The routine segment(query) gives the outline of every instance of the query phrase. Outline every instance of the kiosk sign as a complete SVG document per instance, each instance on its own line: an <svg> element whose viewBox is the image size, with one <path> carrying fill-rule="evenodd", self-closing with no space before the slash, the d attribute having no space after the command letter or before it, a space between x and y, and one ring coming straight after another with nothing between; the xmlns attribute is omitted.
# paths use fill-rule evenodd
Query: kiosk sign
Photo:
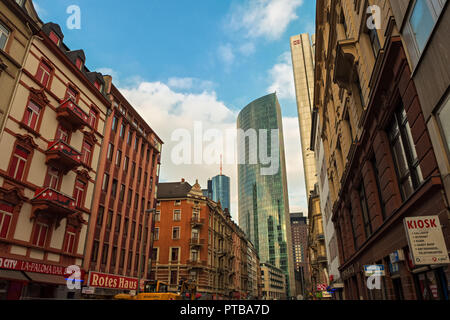
<svg viewBox="0 0 450 320"><path fill-rule="evenodd" d="M438 216L424 216L422 217L412 217L404 219L404 224L405 230L408 240L410 251L415 265L422 265L445 264L450 263L445 241Z"/></svg>

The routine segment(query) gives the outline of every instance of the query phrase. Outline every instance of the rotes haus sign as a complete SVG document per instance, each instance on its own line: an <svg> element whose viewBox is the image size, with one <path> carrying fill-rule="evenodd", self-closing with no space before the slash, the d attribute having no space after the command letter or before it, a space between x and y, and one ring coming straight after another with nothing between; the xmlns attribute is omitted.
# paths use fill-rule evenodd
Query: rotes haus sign
<svg viewBox="0 0 450 320"><path fill-rule="evenodd" d="M404 219L404 225L408 240L410 251L412 255L413 263L417 265L446 264L450 262L447 249L438 216L424 216L422 217L412 217Z"/></svg>
<svg viewBox="0 0 450 320"><path fill-rule="evenodd" d="M109 289L132 290L137 290L138 283L138 279L108 274L101 273L90 271L89 274L88 286L93 287L105 288Z"/></svg>

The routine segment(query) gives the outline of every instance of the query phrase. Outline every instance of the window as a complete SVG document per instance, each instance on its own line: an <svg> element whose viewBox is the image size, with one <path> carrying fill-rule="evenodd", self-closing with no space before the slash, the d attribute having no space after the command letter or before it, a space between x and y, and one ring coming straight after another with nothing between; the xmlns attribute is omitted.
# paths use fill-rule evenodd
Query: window
<svg viewBox="0 0 450 320"><path fill-rule="evenodd" d="M154 230L154 239L155 241L159 240L159 227L156 227Z"/></svg>
<svg viewBox="0 0 450 320"><path fill-rule="evenodd" d="M136 164L133 160L132 167L131 177L134 179L136 167Z"/></svg>
<svg viewBox="0 0 450 320"><path fill-rule="evenodd" d="M94 239L93 245L91 257L91 262L95 263L96 261L97 263L98 253L99 245L99 241L95 240Z"/></svg>
<svg viewBox="0 0 450 320"><path fill-rule="evenodd" d="M76 103L77 103L78 93L77 91L70 86L67 89L66 93L66 97L65 97L66 99L70 98Z"/></svg>
<svg viewBox="0 0 450 320"><path fill-rule="evenodd" d="M127 172L128 171L129 157L127 156L125 156L124 161L124 172Z"/></svg>
<svg viewBox="0 0 450 320"><path fill-rule="evenodd" d="M37 71L36 78L44 87L48 87L48 85L50 81L52 70L52 68L48 66L45 62L42 61L39 66Z"/></svg>
<svg viewBox="0 0 450 320"><path fill-rule="evenodd" d="M81 70L83 65L83 61L79 58L77 58L76 61L76 65L79 70Z"/></svg>
<svg viewBox="0 0 450 320"><path fill-rule="evenodd" d="M178 272L177 270L173 270L172 272L171 270L170 277L170 284L173 285L177 285L178 283Z"/></svg>
<svg viewBox="0 0 450 320"><path fill-rule="evenodd" d="M116 155L116 166L119 167L120 167L122 155L122 151L120 150L119 149Z"/></svg>
<svg viewBox="0 0 450 320"><path fill-rule="evenodd" d="M79 180L76 180L75 187L74 195L75 201L76 206L80 208L84 206L83 202L86 185L85 183Z"/></svg>
<svg viewBox="0 0 450 320"><path fill-rule="evenodd" d="M96 129L97 120L98 116L97 112L93 109L91 109L89 115L89 124L91 128Z"/></svg>
<svg viewBox="0 0 450 320"><path fill-rule="evenodd" d="M423 180L422 174L410 128L404 108L400 107L395 113L390 125L388 133L399 182L403 200L406 200L418 187Z"/></svg>
<svg viewBox="0 0 450 320"><path fill-rule="evenodd" d="M130 145L131 145L132 134L131 129L128 133L127 144Z"/></svg>
<svg viewBox="0 0 450 320"><path fill-rule="evenodd" d="M136 210L138 209L139 201L139 194L136 193L135 198L134 209Z"/></svg>
<svg viewBox="0 0 450 320"><path fill-rule="evenodd" d="M136 223L134 220L132 224L131 234L131 238L134 239L135 235Z"/></svg>
<svg viewBox="0 0 450 320"><path fill-rule="evenodd" d="M120 131L119 135L120 133L120 138L123 139L125 134L125 125L122 121L122 123L120 127Z"/></svg>
<svg viewBox="0 0 450 320"><path fill-rule="evenodd" d="M49 35L49 37L55 44L59 46L60 42L60 38L56 34L55 32L51 31Z"/></svg>
<svg viewBox="0 0 450 320"><path fill-rule="evenodd" d="M65 237L65 245L63 250L68 253L72 253L74 252L75 240L76 235L75 232L71 231L67 231Z"/></svg>
<svg viewBox="0 0 450 320"><path fill-rule="evenodd" d="M103 206L99 206L99 207L97 215L97 226L102 226L103 222L104 211L104 207Z"/></svg>
<svg viewBox="0 0 450 320"><path fill-rule="evenodd" d="M100 91L102 91L103 87L101 83L97 80L96 82L95 80L94 86Z"/></svg>
<svg viewBox="0 0 450 320"><path fill-rule="evenodd" d="M123 235L126 236L128 233L129 222L129 218L125 218L124 225Z"/></svg>
<svg viewBox="0 0 450 320"><path fill-rule="evenodd" d="M114 246L112 250L111 265L111 267L114 267L116 263L117 251L117 246Z"/></svg>
<svg viewBox="0 0 450 320"><path fill-rule="evenodd" d="M109 182L109 175L106 173L105 173L103 178L102 191L106 192L108 188Z"/></svg>
<svg viewBox="0 0 450 320"><path fill-rule="evenodd" d="M8 40L10 33L10 32L4 25L0 23L0 48L1 50L5 50L6 44Z"/></svg>
<svg viewBox="0 0 450 320"><path fill-rule="evenodd" d="M122 268L124 267L125 253L125 249L122 249L121 251L120 260L119 267Z"/></svg>
<svg viewBox="0 0 450 320"><path fill-rule="evenodd" d="M130 207L131 205L133 191L134 190L130 189L128 191L127 206Z"/></svg>
<svg viewBox="0 0 450 320"><path fill-rule="evenodd" d="M365 233L367 239L372 233L372 229L367 200L365 190L363 183L362 182L359 191L359 195L361 207Z"/></svg>
<svg viewBox="0 0 450 320"><path fill-rule="evenodd" d="M34 235L33 237L32 244L40 247L44 247L46 240L49 227L48 225L43 223L37 222L35 225Z"/></svg>
<svg viewBox="0 0 450 320"><path fill-rule="evenodd" d="M122 218L121 214L117 214L116 219L115 232L119 232L120 231L121 219Z"/></svg>
<svg viewBox="0 0 450 320"><path fill-rule="evenodd" d="M59 174L58 170L54 169L55 168L49 167L47 173L44 183L44 187L49 187L55 190L57 189L59 180Z"/></svg>
<svg viewBox="0 0 450 320"><path fill-rule="evenodd" d="M443 133L444 139L446 143L447 147L447 151L450 152L450 125L449 127L450 119L450 95L445 102L443 106L438 112L437 116L440 127Z"/></svg>
<svg viewBox="0 0 450 320"><path fill-rule="evenodd" d="M69 134L68 130L63 127L60 124L57 129L56 136L55 135L55 140L61 140L67 143L68 143L69 138Z"/></svg>
<svg viewBox="0 0 450 320"><path fill-rule="evenodd" d="M0 202L0 238L5 238L7 237L12 218L13 210L14 208L6 203Z"/></svg>
<svg viewBox="0 0 450 320"><path fill-rule="evenodd" d="M122 201L124 200L125 191L125 187L126 188L124 184L121 184L121 187L119 196L119 200Z"/></svg>
<svg viewBox="0 0 450 320"><path fill-rule="evenodd" d="M118 184L118 180L114 179L113 178L112 185L111 195L114 199L116 197Z"/></svg>
<svg viewBox="0 0 450 320"><path fill-rule="evenodd" d="M181 210L174 210L173 217L173 221L181 221Z"/></svg>
<svg viewBox="0 0 450 320"><path fill-rule="evenodd" d="M138 173L138 177L137 178L138 184L141 182L142 170L141 166L140 168L139 166Z"/></svg>
<svg viewBox="0 0 450 320"><path fill-rule="evenodd" d="M357 223L356 216L353 211L352 205L350 203L350 207L348 209L350 217L352 236L354 244L355 249L357 250L358 248L356 239L357 239L356 233L357 227Z"/></svg>
<svg viewBox="0 0 450 320"><path fill-rule="evenodd" d="M175 200L175 206L180 206L181 204L181 200Z"/></svg>
<svg viewBox="0 0 450 320"><path fill-rule="evenodd" d="M113 158L114 146L111 142L108 146L107 155L107 159L110 161L112 161Z"/></svg>
<svg viewBox="0 0 450 320"><path fill-rule="evenodd" d="M110 230L112 226L113 212L114 211L110 210L109 209L108 214L106 228L108 230Z"/></svg>
<svg viewBox="0 0 450 320"><path fill-rule="evenodd" d="M179 248L171 248L171 261L176 261L174 262L178 261L179 257Z"/></svg>
<svg viewBox="0 0 450 320"><path fill-rule="evenodd" d="M38 122L40 116L41 108L31 101L29 101L29 102L26 109L23 122L30 128L34 130L37 130L37 126Z"/></svg>
<svg viewBox="0 0 450 320"><path fill-rule="evenodd" d="M372 28L368 30L368 34L373 52L374 53L374 57L377 58L378 56L379 50L380 52L381 47L378 35L376 28Z"/></svg>
<svg viewBox="0 0 450 320"><path fill-rule="evenodd" d="M179 239L180 239L180 227L173 227L172 230L172 239L176 240Z"/></svg>
<svg viewBox="0 0 450 320"><path fill-rule="evenodd" d="M432 31L446 1L440 0L416 0L413 7L411 15L408 22L407 28L407 32L411 34L413 39L415 43L416 55L419 57L423 51L429 38Z"/></svg>
<svg viewBox="0 0 450 320"><path fill-rule="evenodd" d="M82 158L82 163L89 166L90 164L92 152L92 147L90 144L85 141L83 142L82 151L82 155L81 160Z"/></svg>
<svg viewBox="0 0 450 320"><path fill-rule="evenodd" d="M114 133L117 129L117 127L119 119L118 120L117 116L114 116L113 118L112 127L112 131L114 131Z"/></svg>
<svg viewBox="0 0 450 320"><path fill-rule="evenodd" d="M24 174L26 164L29 156L29 152L23 148L19 146L16 146L12 157L12 161L11 166L9 172L9 176L20 181L22 181Z"/></svg>
<svg viewBox="0 0 450 320"><path fill-rule="evenodd" d="M199 257L199 253L198 250L192 250L191 253L191 261L196 261L194 262L198 261Z"/></svg>
<svg viewBox="0 0 450 320"><path fill-rule="evenodd" d="M155 222L160 222L160 211L156 211L154 216Z"/></svg>
<svg viewBox="0 0 450 320"><path fill-rule="evenodd" d="M137 136L135 137L134 150L137 150L138 148L138 142L139 140Z"/></svg>
<svg viewBox="0 0 450 320"><path fill-rule="evenodd" d="M376 160L375 155L373 155L370 161L371 161L372 167L374 170L375 179L376 181L379 198L382 211L383 222L386 217L386 207L385 202L382 191L381 190L381 185L379 173Z"/></svg>
<svg viewBox="0 0 450 320"><path fill-rule="evenodd" d="M104 244L103 246L102 259L101 263L104 264L108 263L107 262L109 246L108 244Z"/></svg>

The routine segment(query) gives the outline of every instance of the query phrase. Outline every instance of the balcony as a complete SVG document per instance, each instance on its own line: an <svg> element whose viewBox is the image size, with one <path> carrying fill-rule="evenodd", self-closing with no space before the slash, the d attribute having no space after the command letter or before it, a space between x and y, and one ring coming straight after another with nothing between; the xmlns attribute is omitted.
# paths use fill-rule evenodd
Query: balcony
<svg viewBox="0 0 450 320"><path fill-rule="evenodd" d="M188 269L201 269L206 267L206 261L199 261L189 260L187 261Z"/></svg>
<svg viewBox="0 0 450 320"><path fill-rule="evenodd" d="M203 246L205 241L203 240L205 239L195 238L191 238L190 241L190 246L193 247L199 247Z"/></svg>
<svg viewBox="0 0 450 320"><path fill-rule="evenodd" d="M48 144L48 148L45 152L46 156L46 164L64 172L67 172L81 165L81 153L76 150L62 140L53 141Z"/></svg>
<svg viewBox="0 0 450 320"><path fill-rule="evenodd" d="M191 227L196 228L200 228L204 225L205 221L204 219L200 219L199 217L192 217L191 220Z"/></svg>
<svg viewBox="0 0 450 320"><path fill-rule="evenodd" d="M39 215L47 217L51 220L56 219L58 227L60 220L72 214L76 211L75 200L71 197L53 189L47 187L36 190L34 197L31 201L32 207L32 217L36 217Z"/></svg>
<svg viewBox="0 0 450 320"><path fill-rule="evenodd" d="M57 118L62 125L73 132L77 130L82 129L83 127L88 125L89 118L88 114L81 109L70 97L62 103L56 110L57 114Z"/></svg>

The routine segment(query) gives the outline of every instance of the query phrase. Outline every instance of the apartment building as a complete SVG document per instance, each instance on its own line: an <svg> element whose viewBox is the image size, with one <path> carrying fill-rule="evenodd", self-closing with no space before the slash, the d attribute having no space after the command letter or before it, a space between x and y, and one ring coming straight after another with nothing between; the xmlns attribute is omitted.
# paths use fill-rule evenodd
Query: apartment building
<svg viewBox="0 0 450 320"><path fill-rule="evenodd" d="M0 160L0 253L3 263L0 272L2 286L7 288L7 299L30 298L66 298L79 296L80 292L67 289L65 277L66 267L73 265L81 267L83 263L86 236L91 215L92 196L96 179L105 123L110 104L106 96L104 81L101 74L89 70L86 65L86 58L82 50L71 51L64 42L64 36L58 24L48 23L42 26L36 37L32 37L17 84L13 92L0 143L3 155ZM7 40L8 44L23 37L18 29ZM34 15L31 1L22 2L30 13ZM22 22L28 23L29 19Z"/></svg>
<svg viewBox="0 0 450 320"><path fill-rule="evenodd" d="M446 130L439 130L441 105L445 115L445 96L449 82L444 70L448 70L445 53L441 58L431 52L444 52L442 36L448 19L447 5L440 1L415 1L357 1L319 0L317 4L315 92L314 99L324 146L332 205L332 218L337 234L341 277L345 285L344 293L345 299L408 299L448 299L448 287L449 271L448 264L423 264L419 261L413 261L404 225L404 218L434 216L441 224L447 249L450 243L448 205L445 184L446 149L441 147ZM381 277L380 289L369 289L364 268L368 265L383 265L386 274ZM427 31L423 29L421 21L414 18L431 16L432 28L426 23ZM429 70L421 69L419 61L428 61ZM437 74L431 76L431 70L437 68ZM417 46L414 53L410 50L412 44ZM417 39L410 38L413 33Z"/></svg>

